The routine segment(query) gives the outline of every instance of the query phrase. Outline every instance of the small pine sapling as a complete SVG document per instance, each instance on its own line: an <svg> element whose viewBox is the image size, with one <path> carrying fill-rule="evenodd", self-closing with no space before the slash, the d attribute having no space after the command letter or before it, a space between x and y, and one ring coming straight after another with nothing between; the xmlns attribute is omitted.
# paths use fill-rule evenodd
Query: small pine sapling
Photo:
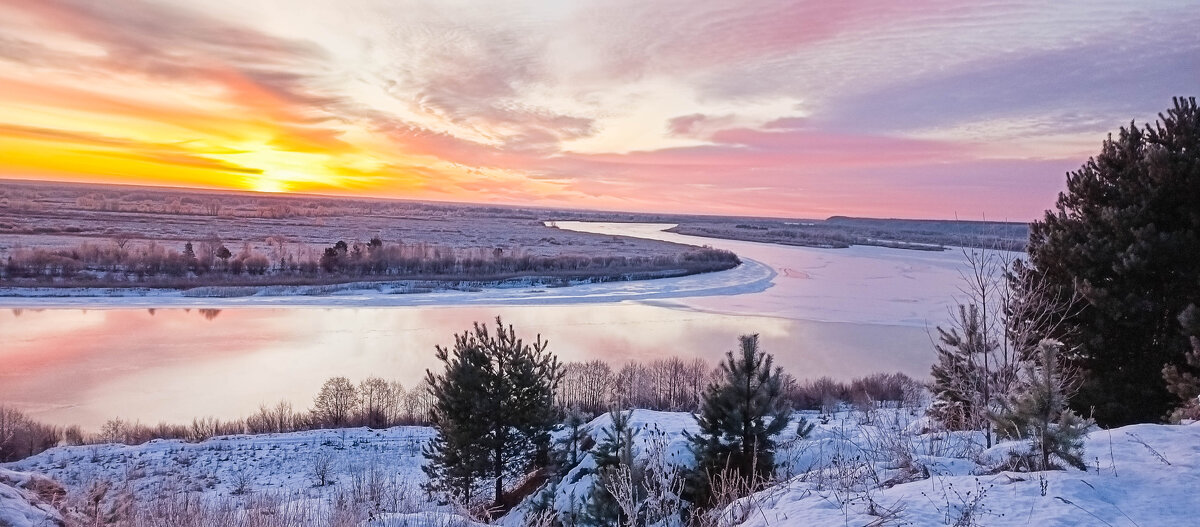
<svg viewBox="0 0 1200 527"><path fill-rule="evenodd" d="M800 417L797 423L796 432L796 439L807 439L815 429L816 424L811 422L805 417Z"/></svg>
<svg viewBox="0 0 1200 527"><path fill-rule="evenodd" d="M637 475L634 469L633 440L637 432L630 425L631 412L612 411L610 415L612 426L603 430L604 437L598 442L593 453L596 465L596 478L589 497L585 520L588 524L596 526L625 525L629 519L625 513L621 498L637 500L637 495L621 496L614 494L613 489L632 492L638 488L634 481Z"/></svg>
<svg viewBox="0 0 1200 527"><path fill-rule="evenodd" d="M1015 468L1025 468L1035 471L1063 468L1054 462L1058 460L1085 471L1083 438L1092 423L1091 419L1084 419L1068 408L1071 381L1061 368L1059 354L1062 343L1047 339L1039 343L1035 360L1027 365L1022 385L1018 392L1000 403L1001 410L988 414L1001 439L1021 439L1030 441L1031 450L1024 454L1015 454Z"/></svg>
<svg viewBox="0 0 1200 527"><path fill-rule="evenodd" d="M714 481L714 478L732 479L742 483L750 492L756 491L774 476L775 437L789 424L790 409L782 401L782 371L773 366L773 357L758 350L758 335L740 336L740 352L736 355L730 351L720 368L720 380L709 387L704 397L701 414L697 418L700 434L686 434L699 463L690 478L688 492L691 502L703 508L711 506L712 489L716 487L728 487L728 482Z"/></svg>

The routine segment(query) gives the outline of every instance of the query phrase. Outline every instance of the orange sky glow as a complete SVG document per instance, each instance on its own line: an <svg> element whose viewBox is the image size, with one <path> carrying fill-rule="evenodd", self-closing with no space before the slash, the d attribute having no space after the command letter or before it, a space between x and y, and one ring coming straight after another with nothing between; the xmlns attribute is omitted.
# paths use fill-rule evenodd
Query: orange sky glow
<svg viewBox="0 0 1200 527"><path fill-rule="evenodd" d="M1047 2L1027 4L942 1L559 2L261 1L215 0L203 3L161 0L0 0L0 178L60 180L645 211L808 217L836 215L1029 220L1051 205L1069 171L1095 153L1105 135L1131 120L1150 121L1175 95L1193 95L1200 82L1200 14L1186 2Z"/></svg>

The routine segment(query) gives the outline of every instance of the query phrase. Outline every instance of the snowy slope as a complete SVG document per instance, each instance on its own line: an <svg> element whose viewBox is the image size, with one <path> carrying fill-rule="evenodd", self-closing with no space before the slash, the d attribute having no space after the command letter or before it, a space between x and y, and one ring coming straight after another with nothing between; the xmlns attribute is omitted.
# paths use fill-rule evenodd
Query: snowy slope
<svg viewBox="0 0 1200 527"><path fill-rule="evenodd" d="M794 414L817 424L809 438L797 439L792 425L778 438L779 484L732 505L723 512L725 525L768 526L809 525L1100 525L1123 526L1195 525L1200 499L1200 425L1138 425L1090 433L1085 445L1089 469L1036 473L996 472L992 469L1020 444L1006 443L985 451L979 433L928 432L928 421L916 409L888 408L865 411L848 409L826 416L811 411ZM128 484L142 498L184 492L216 499L237 500L268 493L294 503L329 503L331 499L368 491L375 479L388 497L364 526L383 526L448 523L478 526L433 505L418 489L422 481L420 448L434 434L430 428L400 427L377 431L364 429L328 430L256 436L226 436L195 444L161 440L138 446L111 445L56 448L6 467L11 469L45 474L59 481L72 493L86 490L92 481L104 479ZM683 433L697 430L691 414L637 410L632 417L638 456L645 458L650 441L660 441L672 462L686 465L694 462ZM52 510L15 499L13 489L28 484L30 476L0 469L0 497L1 525L26 525L12 519L42 514L54 519ZM553 499L557 509L579 508L592 483L593 460L586 454L555 489ZM590 422L590 435L599 440L611 422L606 414ZM518 526L531 505L527 501L499 524ZM324 458L330 467L327 485L319 486L315 469Z"/></svg>
<svg viewBox="0 0 1200 527"><path fill-rule="evenodd" d="M165 493L195 492L214 497L240 499L266 492L297 499L326 498L365 484L362 478L373 478L392 491L419 496L418 487L423 480L421 447L435 433L428 427L396 427L385 430L354 429L313 431L279 434L224 436L193 444L177 440L158 440L135 446L113 444L55 448L18 462L8 464L9 468L49 475L72 492L85 491L93 482L105 480L129 486L139 497L148 498ZM327 467L324 486L318 473L319 467Z"/></svg>
<svg viewBox="0 0 1200 527"><path fill-rule="evenodd" d="M63 518L56 509L53 502L62 497L62 488L44 476L22 472L0 469L0 527L45 527L63 525Z"/></svg>
<svg viewBox="0 0 1200 527"><path fill-rule="evenodd" d="M820 470L799 474L785 483L759 493L726 511L729 524L752 526L808 525L914 525L1063 526L1086 525L1135 526L1197 525L1200 496L1200 426L1136 425L1090 433L1084 446L1090 469L1034 473L994 472L987 468L1001 462L1009 450L1022 446L1008 442L981 453L976 458L918 455L912 462L928 470L928 477L891 485L886 476L904 472L884 462L876 465L883 477L868 477L869 486L840 485L847 472L836 467L827 471L826 478L818 477ZM914 437L918 443L934 434Z"/></svg>
<svg viewBox="0 0 1200 527"><path fill-rule="evenodd" d="M805 418L816 426L807 438L797 440L794 424L778 437L777 459L781 483L728 507L723 513L723 525L767 526L814 525L1043 525L1050 526L1083 525L1141 526L1196 525L1200 502L1200 426L1138 425L1090 433L1084 446L1090 469L1035 473L997 472L991 468L1000 464L1011 450L1025 448L1024 443L1006 443L984 450L982 434L975 432L929 432L929 422L915 409L887 408L868 411L846 410L823 416L815 412L798 412L793 419ZM651 430L661 431L674 462L694 463L682 431L697 431L689 414L638 411L630 419L637 430L635 455L644 458ZM565 476L555 491L554 504L561 511L580 506L595 478L589 474L596 464L588 455ZM606 415L591 422L591 435L599 440L611 423ZM517 527L529 506L528 502L500 523Z"/></svg>

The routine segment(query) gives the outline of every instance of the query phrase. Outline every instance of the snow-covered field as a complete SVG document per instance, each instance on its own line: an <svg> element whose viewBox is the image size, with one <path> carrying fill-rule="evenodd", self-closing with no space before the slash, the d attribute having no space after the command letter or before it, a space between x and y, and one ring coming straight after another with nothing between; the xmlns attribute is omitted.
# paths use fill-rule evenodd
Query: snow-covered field
<svg viewBox="0 0 1200 527"><path fill-rule="evenodd" d="M794 414L816 424L813 434L797 440L793 426L778 439L779 483L725 509L724 524L755 526L825 525L1087 525L1142 526L1194 525L1200 497L1200 425L1138 425L1092 432L1085 441L1089 469L1033 473L999 472L993 470L1018 443L1007 443L985 450L977 433L926 432L927 422L916 409L878 408L868 411L845 409L827 416L812 412ZM249 436L218 437L196 444L161 440L138 446L108 445L57 448L0 469L0 525L26 526L10 518L40 514L18 497L12 482L29 478L11 471L47 474L75 494L85 492L104 479L144 500L183 493L246 504L261 503L266 495L276 507L331 507L333 503L376 493L387 496L363 501L375 525L432 524L444 515L417 489L423 480L421 446L434 433L428 428L403 427L384 430L352 429ZM693 463L683 431L697 429L690 414L636 410L632 416L638 455L646 456L652 441L660 441L672 463ZM592 482L593 459L586 454L555 489L557 508L579 507ZM528 502L497 523L517 526L529 508ZM610 420L602 415L589 424L592 437L600 439ZM322 486L321 469L329 468Z"/></svg>

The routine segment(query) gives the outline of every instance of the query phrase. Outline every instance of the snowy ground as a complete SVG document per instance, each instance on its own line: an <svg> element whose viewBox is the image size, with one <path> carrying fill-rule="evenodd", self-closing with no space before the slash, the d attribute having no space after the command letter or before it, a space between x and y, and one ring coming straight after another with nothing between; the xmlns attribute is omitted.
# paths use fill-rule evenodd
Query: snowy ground
<svg viewBox="0 0 1200 527"><path fill-rule="evenodd" d="M1135 425L1090 434L1084 444L1090 469L1034 473L992 472L987 465L999 462L1014 445L1004 444L983 452L978 459L922 454L911 461L928 469L929 477L892 485L873 485L892 474L903 474L902 457L881 458L875 466L876 477L868 475L868 485L858 488L836 484L841 474L835 464L825 482L810 471L751 497L730 519L738 515L746 526L815 525L910 525L1064 526L1085 525L1134 526L1196 525L1196 512L1200 508L1200 426ZM931 443L922 449L937 449Z"/></svg>
<svg viewBox="0 0 1200 527"><path fill-rule="evenodd" d="M61 514L56 510L52 501L61 488L43 476L29 473L0 469L0 527L42 527L59 525L62 520Z"/></svg>
<svg viewBox="0 0 1200 527"><path fill-rule="evenodd" d="M1019 444L1008 443L984 450L979 433L924 433L927 423L917 410L888 408L868 411L846 410L823 416L814 412L795 414L817 424L810 437L797 440L792 426L779 439L780 483L724 510L726 525L769 526L808 525L1104 525L1119 526L1193 525L1200 502L1200 425L1139 425L1093 432L1086 441L1087 471L1073 470L1038 473L997 472L991 469ZM320 503L370 491L372 481L390 495L370 526L401 525L438 515L417 488L422 480L420 446L433 432L417 426L376 431L361 429L215 438L196 444L160 440L139 446L112 445L57 448L6 467L11 470L47 474L75 493L86 491L94 481L105 479L125 485L142 498L183 491L217 499L251 500L266 493L300 503ZM696 429L690 414L637 410L632 417L639 456L645 456L651 441L661 441L672 463L693 463L683 431ZM578 507L592 483L590 456L585 456L557 487L554 501L559 509ZM0 486L0 511L17 511L11 487ZM611 421L603 415L588 425L597 440ZM528 503L499 523L519 526ZM318 485L322 459L330 465L327 485ZM0 470L0 482L14 472Z"/></svg>
<svg viewBox="0 0 1200 527"><path fill-rule="evenodd" d="M421 448L435 433L428 427L396 427L384 430L365 429L323 430L278 434L223 436L196 443L173 440L156 440L137 446L114 444L56 448L9 465L12 469L49 475L72 491L84 491L95 481L104 480L129 484L132 491L142 497L152 497L162 492L197 492L216 497L248 497L256 493L271 492L299 498L327 498L355 484L355 478L365 474L386 479L414 494L423 480Z"/></svg>

